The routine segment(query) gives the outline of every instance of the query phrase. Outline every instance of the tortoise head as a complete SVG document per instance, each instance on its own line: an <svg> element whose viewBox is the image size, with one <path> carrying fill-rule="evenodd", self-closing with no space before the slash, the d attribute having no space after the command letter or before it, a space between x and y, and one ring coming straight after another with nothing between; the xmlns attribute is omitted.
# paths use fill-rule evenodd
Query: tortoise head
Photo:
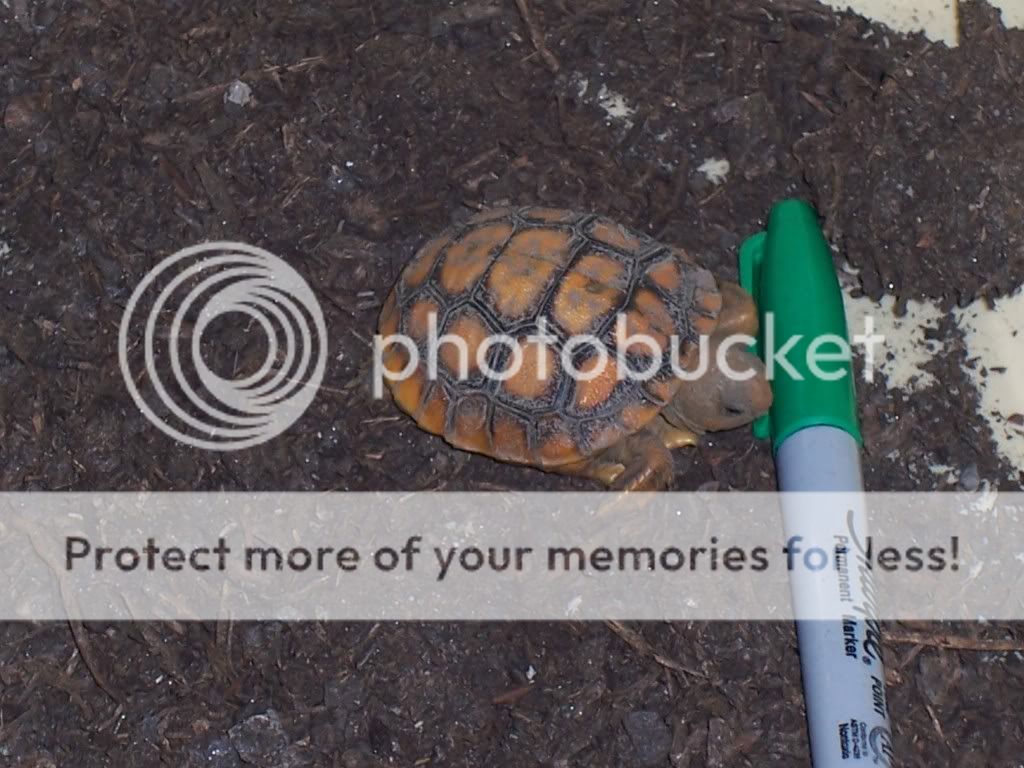
<svg viewBox="0 0 1024 768"><path fill-rule="evenodd" d="M670 423L700 433L732 429L751 422L766 412L771 405L772 397L763 362L742 346L732 344L724 352L724 367L715 363L719 347L714 337L707 348L708 361L706 370L699 378L683 382L672 401L663 409L663 414Z"/></svg>
<svg viewBox="0 0 1024 768"><path fill-rule="evenodd" d="M757 313L751 296L735 283L721 282L722 307L715 330L703 345L693 369L705 371L698 377L684 381L673 399L662 413L672 424L699 432L728 430L751 422L766 412L772 404L772 394L763 362L738 341L737 336L755 336L758 326Z"/></svg>

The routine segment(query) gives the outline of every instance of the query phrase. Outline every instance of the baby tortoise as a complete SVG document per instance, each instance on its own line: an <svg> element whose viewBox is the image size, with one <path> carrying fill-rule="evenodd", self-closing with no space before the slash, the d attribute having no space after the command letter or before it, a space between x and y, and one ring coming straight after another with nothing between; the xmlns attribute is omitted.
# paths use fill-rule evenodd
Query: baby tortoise
<svg viewBox="0 0 1024 768"><path fill-rule="evenodd" d="M682 250L667 246L597 215L540 207L484 211L426 244L407 265L383 306L379 330L383 337L401 333L412 340L408 349L396 343L383 346L382 361L394 400L423 430L440 436L457 448L548 471L594 478L615 489L654 490L666 487L674 473L670 449L694 444L701 433L734 428L752 421L770 407L771 393L761 361L739 344L730 345L724 358L732 370L748 374L742 381L728 376L715 364L718 345L731 334L756 334L757 318L752 298L735 283L718 281ZM672 345L676 345L677 370L696 371L700 337L707 337L708 372L689 382L672 372ZM432 316L438 338L447 334L465 340L465 370L456 344L436 343L436 374L430 375L429 350ZM595 345L570 344L570 355L561 357L568 339L586 335L598 338L608 352L603 360ZM651 378L618 375L617 359L634 371L657 371ZM632 341L638 333L656 340L656 348ZM583 375L569 375L564 362Z"/></svg>

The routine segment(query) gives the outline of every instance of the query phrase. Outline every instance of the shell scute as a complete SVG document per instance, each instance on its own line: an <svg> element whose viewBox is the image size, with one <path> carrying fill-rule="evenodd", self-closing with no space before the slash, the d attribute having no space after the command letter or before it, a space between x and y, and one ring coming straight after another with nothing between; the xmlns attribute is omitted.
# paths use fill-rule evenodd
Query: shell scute
<svg viewBox="0 0 1024 768"><path fill-rule="evenodd" d="M593 411L607 404L617 384L618 368L614 358L605 359L595 354L578 366L580 376L575 383L574 394L574 404L576 411Z"/></svg>
<svg viewBox="0 0 1024 768"><path fill-rule="evenodd" d="M572 433L567 422L558 415L550 415L538 420L537 429L537 447L534 453L534 460L543 467L560 466L573 463L582 459L583 455L579 441Z"/></svg>
<svg viewBox="0 0 1024 768"><path fill-rule="evenodd" d="M529 426L525 421L506 412L496 411L492 426L493 456L501 460L516 463L530 463L532 459L529 437Z"/></svg>
<svg viewBox="0 0 1024 768"><path fill-rule="evenodd" d="M600 321L613 313L615 308L621 305L625 295L624 290L608 283L590 278L580 270L573 269L563 277L555 295L552 317L559 326L571 335L583 335L593 330Z"/></svg>
<svg viewBox="0 0 1024 768"><path fill-rule="evenodd" d="M430 392L424 400L419 410L414 414L417 424L423 429L434 434L444 434L450 402L448 397L442 385L435 381L431 386Z"/></svg>
<svg viewBox="0 0 1024 768"><path fill-rule="evenodd" d="M439 255L442 250L451 240L450 234L446 233L433 239L420 249L403 271L400 283L404 291L412 291L423 285L432 271Z"/></svg>
<svg viewBox="0 0 1024 768"><path fill-rule="evenodd" d="M472 230L463 237L451 243L444 255L440 271L439 284L447 294L454 295L464 293L472 288L488 268L491 253L499 249L504 241L512 234L513 226L507 222L492 222Z"/></svg>
<svg viewBox="0 0 1024 768"><path fill-rule="evenodd" d="M490 432L486 425L489 406L487 398L478 394L472 394L462 398L455 403L445 435L446 439L453 445L464 450L481 453L489 453L491 447Z"/></svg>
<svg viewBox="0 0 1024 768"><path fill-rule="evenodd" d="M520 354L510 354L503 372L508 374L501 383L500 388L501 392L519 404L550 402L553 398L560 376L560 360L552 346L539 341L522 338L515 342Z"/></svg>
<svg viewBox="0 0 1024 768"><path fill-rule="evenodd" d="M567 210L538 206L523 209L520 214L526 219L532 221L549 224L562 223L569 223L579 218L580 214Z"/></svg>
<svg viewBox="0 0 1024 768"><path fill-rule="evenodd" d="M480 371L480 361L484 356L485 350L481 351L490 335L487 325L473 310L467 309L459 312L445 328L444 333L438 337L437 357L449 375L457 379L468 379Z"/></svg>
<svg viewBox="0 0 1024 768"><path fill-rule="evenodd" d="M502 320L513 321L522 319L535 309L539 299L557 272L568 264L570 256L571 233L563 230L538 227L523 230L512 236L504 250L497 256L488 279L488 290L497 314Z"/></svg>
<svg viewBox="0 0 1024 768"><path fill-rule="evenodd" d="M631 255L637 255L648 240L644 237L610 220L603 218L598 218L589 227L588 234L594 240L602 244Z"/></svg>

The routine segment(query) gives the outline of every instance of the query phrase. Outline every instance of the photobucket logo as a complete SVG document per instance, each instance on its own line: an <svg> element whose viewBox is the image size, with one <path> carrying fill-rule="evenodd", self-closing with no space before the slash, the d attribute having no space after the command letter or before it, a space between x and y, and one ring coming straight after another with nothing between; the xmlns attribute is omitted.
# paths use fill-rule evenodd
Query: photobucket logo
<svg viewBox="0 0 1024 768"><path fill-rule="evenodd" d="M520 340L503 333L486 336L472 351L466 337L457 333L439 334L436 313L428 314L426 336L423 345L407 334L374 335L373 397L383 397L385 379L392 382L406 380L423 365L428 380L437 380L439 359L446 361L453 377L467 379L471 370L490 380L504 382L519 376L525 364L536 381L547 380L553 357L545 351L557 346L558 338L549 332L546 317L539 318L536 331ZM605 376L613 362L615 380L650 380L662 369L666 341L647 334L630 332L628 315L618 314L615 327L616 348L613 356L606 344L592 334L570 336L562 346L557 365L574 380L586 382ZM807 340L797 333L778 343L774 313L765 313L763 357L767 379L773 380L781 369L789 379L804 380L803 369L822 381L836 381L849 374L844 364L852 360L852 345L840 335L824 334ZM682 358L683 343L676 334L668 338L669 362L674 375L684 381L699 381L713 366L731 381L747 381L759 373L753 368L735 369L730 363L730 350L735 347L747 348L756 342L753 336L738 333L715 338L700 336L695 361L690 353ZM853 336L854 343L864 347L864 379L872 382L876 345L885 341L883 336L874 334L873 317L866 317L864 332ZM397 370L385 364L385 351L395 346L404 350L404 364ZM504 364L497 370L492 364L494 348L505 347ZM799 346L806 354L806 364L795 365L791 356ZM576 363L581 358L587 361L581 366ZM591 354L579 354L589 348Z"/></svg>
<svg viewBox="0 0 1024 768"><path fill-rule="evenodd" d="M323 377L326 361L326 328L321 308L309 285L292 267L268 251L239 242L213 242L182 249L157 264L136 287L124 311L119 332L119 361L124 380L137 406L156 427L175 439L192 446L219 451L239 450L266 442L292 425L312 402ZM211 369L201 352L204 334L215 319L234 313L249 317L249 328L257 327L266 336L266 356L256 371L240 378L223 377ZM152 389L146 398L139 383L147 378ZM138 354L129 354L142 344L142 367L138 367ZM138 309L144 300L149 312Z"/></svg>

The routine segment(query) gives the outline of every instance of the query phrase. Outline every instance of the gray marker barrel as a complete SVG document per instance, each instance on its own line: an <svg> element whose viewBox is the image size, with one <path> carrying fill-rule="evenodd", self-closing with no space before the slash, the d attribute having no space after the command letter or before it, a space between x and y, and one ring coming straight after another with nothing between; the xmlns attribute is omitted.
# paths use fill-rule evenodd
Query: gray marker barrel
<svg viewBox="0 0 1024 768"><path fill-rule="evenodd" d="M787 547L798 551L792 553L791 588L795 612L812 757L815 768L841 768L860 765L891 767L892 745L881 653L880 628L876 619L871 575L860 556L867 536L858 441L845 430L829 426L812 426L793 433L778 446L776 461ZM806 556L819 550L829 553L827 566L819 569L821 558Z"/></svg>

